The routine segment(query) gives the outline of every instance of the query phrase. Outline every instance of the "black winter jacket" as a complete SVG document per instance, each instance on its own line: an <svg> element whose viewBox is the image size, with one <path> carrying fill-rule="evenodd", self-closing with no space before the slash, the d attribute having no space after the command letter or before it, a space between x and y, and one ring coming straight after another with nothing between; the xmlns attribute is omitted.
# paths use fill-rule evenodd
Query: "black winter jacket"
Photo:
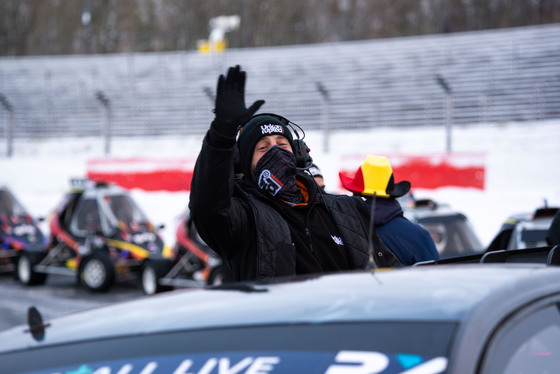
<svg viewBox="0 0 560 374"><path fill-rule="evenodd" d="M368 264L368 234L369 214L365 202L359 197L318 193L316 185L312 178L302 174L297 177L308 189L309 197L308 205L299 212L261 191L249 180L234 180L233 163L235 146L225 149L213 146L206 136L196 163L191 188L190 209L193 220L202 239L224 259L236 280L251 280L306 273L326 272L365 268ZM394 254L383 246L375 249L375 256L378 267L401 266Z"/></svg>

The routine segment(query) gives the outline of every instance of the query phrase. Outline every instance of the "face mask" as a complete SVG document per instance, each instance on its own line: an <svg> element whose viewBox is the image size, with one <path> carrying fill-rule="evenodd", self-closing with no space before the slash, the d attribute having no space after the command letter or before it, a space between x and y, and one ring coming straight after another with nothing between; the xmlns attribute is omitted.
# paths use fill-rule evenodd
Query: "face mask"
<svg viewBox="0 0 560 374"><path fill-rule="evenodd" d="M253 181L257 184L259 188L267 192L273 196L278 196L283 200L290 204L296 204L304 201L300 189L296 183L296 160L293 153L281 147L273 146L265 153L257 163L253 175Z"/></svg>

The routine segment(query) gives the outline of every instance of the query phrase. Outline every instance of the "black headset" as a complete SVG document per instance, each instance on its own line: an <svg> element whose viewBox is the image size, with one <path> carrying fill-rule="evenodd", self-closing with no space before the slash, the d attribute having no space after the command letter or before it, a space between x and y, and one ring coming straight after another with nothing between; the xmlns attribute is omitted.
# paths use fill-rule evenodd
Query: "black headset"
<svg viewBox="0 0 560 374"><path fill-rule="evenodd" d="M304 142L305 134L304 130L300 126L284 117L277 114L269 113L261 113L251 117L247 122L248 122L254 118L262 116L270 116L275 118L279 120L295 134L296 136L292 143L293 152L296 159L296 167L300 170L308 170L313 164L313 160L310 154L310 150L306 143ZM298 128L304 135L300 138L299 134L296 128Z"/></svg>

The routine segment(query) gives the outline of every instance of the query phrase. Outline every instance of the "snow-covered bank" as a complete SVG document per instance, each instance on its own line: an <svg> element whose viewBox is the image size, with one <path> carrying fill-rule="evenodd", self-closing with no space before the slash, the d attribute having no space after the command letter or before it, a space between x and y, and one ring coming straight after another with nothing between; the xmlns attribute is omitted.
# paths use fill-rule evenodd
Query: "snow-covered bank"
<svg viewBox="0 0 560 374"><path fill-rule="evenodd" d="M452 153L468 153L480 155L486 171L484 189L447 187L435 189L413 189L416 197L429 197L450 205L468 216L483 243L487 245L507 215L523 211L530 211L547 201L551 205L560 205L560 121L490 124L454 127L452 134ZM10 188L34 216L47 216L67 190L69 178L85 176L88 160L104 157L104 144L101 138L73 138L36 141L16 140L12 158L0 157L0 184ZM397 129L380 127L365 131L331 131L327 152L322 133L309 131L305 138L315 160L324 173L327 189L331 192L344 192L339 189L338 171L344 168L357 168L366 154L388 155L390 159L400 155L430 155L445 154L446 136L444 128L428 127ZM164 158L196 158L202 140L201 136L167 138L114 138L111 144L111 158L135 157ZM132 191L134 197L154 223L165 223L166 227L162 233L167 243L173 244L177 216L187 208L189 192L148 192L136 189Z"/></svg>

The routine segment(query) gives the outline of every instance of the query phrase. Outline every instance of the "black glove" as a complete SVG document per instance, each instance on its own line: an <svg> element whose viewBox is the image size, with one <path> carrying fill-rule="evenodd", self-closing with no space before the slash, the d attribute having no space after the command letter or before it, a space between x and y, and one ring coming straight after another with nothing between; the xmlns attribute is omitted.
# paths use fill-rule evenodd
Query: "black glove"
<svg viewBox="0 0 560 374"><path fill-rule="evenodd" d="M215 106L214 110L216 118L212 127L219 133L227 137L236 137L239 126L243 124L264 104L264 100L255 101L248 109L245 105L245 90L246 72L242 71L239 65L228 69L227 77L220 75L217 86Z"/></svg>

